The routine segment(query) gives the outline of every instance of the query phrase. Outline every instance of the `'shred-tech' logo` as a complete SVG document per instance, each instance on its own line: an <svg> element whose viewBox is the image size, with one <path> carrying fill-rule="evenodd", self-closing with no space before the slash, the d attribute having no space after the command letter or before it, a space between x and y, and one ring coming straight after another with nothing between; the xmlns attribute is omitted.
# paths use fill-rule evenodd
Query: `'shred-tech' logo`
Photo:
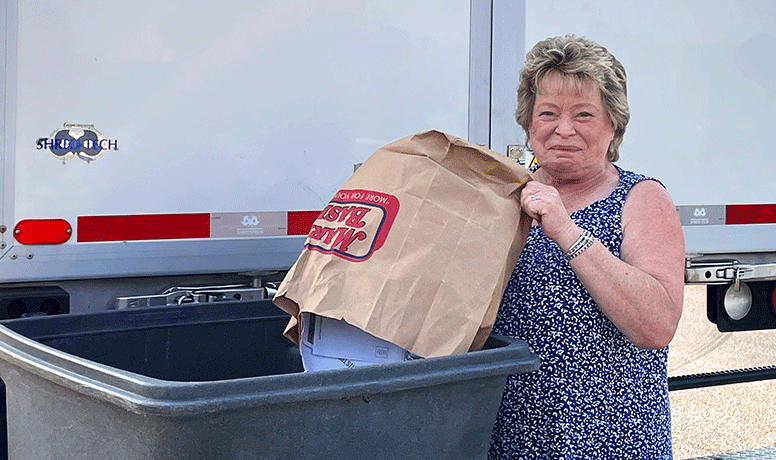
<svg viewBox="0 0 776 460"><path fill-rule="evenodd" d="M355 190L339 190L314 223L305 244L305 248L327 254L332 254L352 262L362 262L370 258L373 253L382 247L399 210L399 201L395 196L379 192L353 189Z"/></svg>

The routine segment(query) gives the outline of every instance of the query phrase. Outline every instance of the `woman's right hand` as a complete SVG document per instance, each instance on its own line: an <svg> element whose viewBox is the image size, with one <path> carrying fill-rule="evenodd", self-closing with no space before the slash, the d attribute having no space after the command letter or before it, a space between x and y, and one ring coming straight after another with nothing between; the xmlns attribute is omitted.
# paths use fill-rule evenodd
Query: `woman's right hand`
<svg viewBox="0 0 776 460"><path fill-rule="evenodd" d="M521 204L524 211L537 222L544 232L546 236L559 245L564 252L568 250L579 237L582 231L571 218L558 192L554 187L535 181L531 181L526 184L521 193Z"/></svg>

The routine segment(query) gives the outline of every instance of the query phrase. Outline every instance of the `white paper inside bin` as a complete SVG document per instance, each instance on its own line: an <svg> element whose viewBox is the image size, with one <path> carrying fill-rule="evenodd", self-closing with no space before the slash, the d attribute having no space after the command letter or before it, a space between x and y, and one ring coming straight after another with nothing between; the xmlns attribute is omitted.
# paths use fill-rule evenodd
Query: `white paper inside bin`
<svg viewBox="0 0 776 460"><path fill-rule="evenodd" d="M404 361L409 354L400 347L387 341L378 338L342 320L337 320L304 312L300 316L300 348L303 364L306 371L333 369ZM314 321L313 328L313 338L309 334L311 321Z"/></svg>

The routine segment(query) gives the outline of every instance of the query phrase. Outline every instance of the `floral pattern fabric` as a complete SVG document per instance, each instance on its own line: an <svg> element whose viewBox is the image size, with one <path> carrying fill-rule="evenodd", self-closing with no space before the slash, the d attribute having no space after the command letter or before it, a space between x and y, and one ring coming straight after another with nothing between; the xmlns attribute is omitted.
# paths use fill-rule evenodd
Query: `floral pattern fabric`
<svg viewBox="0 0 776 460"><path fill-rule="evenodd" d="M540 227L534 226L506 289L493 332L524 340L541 359L540 369L533 373L509 375L491 442L489 460L538 459L671 459L670 411L667 382L667 347L660 350L643 350L632 344L604 315L564 259L560 248L544 235ZM622 212L627 194L634 184L650 178L617 168L621 176L618 185L610 196L570 215L580 227L590 231L610 252L619 257L622 240Z"/></svg>

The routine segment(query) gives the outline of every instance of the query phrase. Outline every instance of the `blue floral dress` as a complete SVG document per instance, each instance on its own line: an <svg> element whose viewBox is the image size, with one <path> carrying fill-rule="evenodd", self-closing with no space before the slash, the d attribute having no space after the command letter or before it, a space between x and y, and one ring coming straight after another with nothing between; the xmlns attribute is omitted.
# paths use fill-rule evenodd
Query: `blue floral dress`
<svg viewBox="0 0 776 460"><path fill-rule="evenodd" d="M540 370L530 373L513 375L508 378L491 443L489 459L517 460L528 459L671 459L670 410L667 383L667 347L661 350L642 350L632 344L603 314L562 256L560 248L545 236L541 228L534 226L506 289L493 332L523 339L541 359ZM610 196L570 215L580 227L588 230L618 258L622 241L621 215L627 194L631 187L647 177L618 168L620 176L618 185Z"/></svg>

